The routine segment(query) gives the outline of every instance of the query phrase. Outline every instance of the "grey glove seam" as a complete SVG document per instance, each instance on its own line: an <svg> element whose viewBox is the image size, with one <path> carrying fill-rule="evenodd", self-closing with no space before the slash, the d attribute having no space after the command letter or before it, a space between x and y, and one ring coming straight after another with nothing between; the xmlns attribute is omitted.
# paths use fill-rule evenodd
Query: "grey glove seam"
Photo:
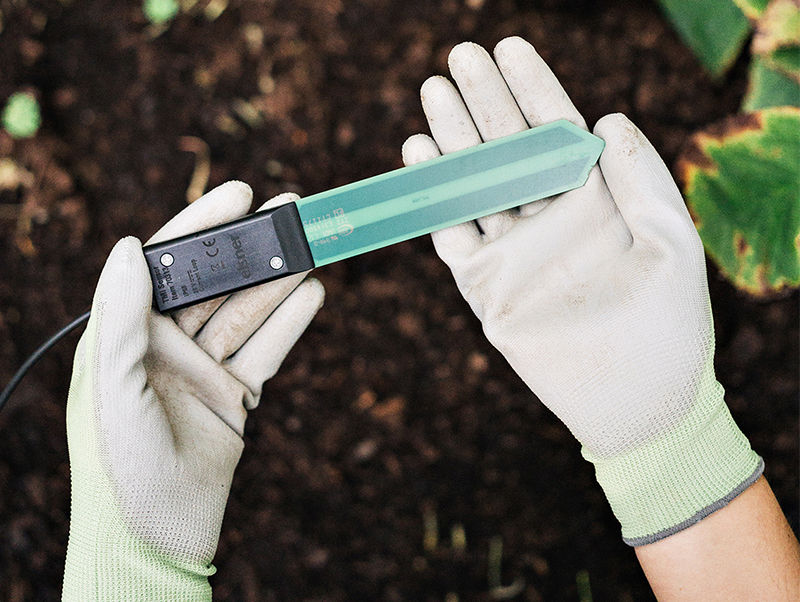
<svg viewBox="0 0 800 602"><path fill-rule="evenodd" d="M754 472L738 486L726 496L702 509L688 519L674 526L651 535L643 537L630 539L623 537L623 542L632 547L637 547L653 543L686 529L696 524L718 510L726 506L758 480L764 471L765 465L763 458L759 458L759 462Z"/></svg>

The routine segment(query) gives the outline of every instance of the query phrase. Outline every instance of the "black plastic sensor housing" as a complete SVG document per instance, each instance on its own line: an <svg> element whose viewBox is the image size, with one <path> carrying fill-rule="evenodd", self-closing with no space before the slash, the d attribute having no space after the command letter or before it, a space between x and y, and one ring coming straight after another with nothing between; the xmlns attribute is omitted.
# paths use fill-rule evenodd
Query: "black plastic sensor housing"
<svg viewBox="0 0 800 602"><path fill-rule="evenodd" d="M143 251L149 267L153 284L154 306L162 313L178 310L204 301L272 280L312 269L314 264L296 204L290 203L276 208L257 212L237 220L206 230L144 247Z"/></svg>

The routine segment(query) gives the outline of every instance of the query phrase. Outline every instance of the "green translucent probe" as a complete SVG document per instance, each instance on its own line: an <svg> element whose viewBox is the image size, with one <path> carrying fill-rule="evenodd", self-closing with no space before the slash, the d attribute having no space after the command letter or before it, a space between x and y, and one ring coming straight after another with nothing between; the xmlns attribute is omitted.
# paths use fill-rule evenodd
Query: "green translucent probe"
<svg viewBox="0 0 800 602"><path fill-rule="evenodd" d="M604 147L604 141L564 119L493 141L298 200L296 204L314 261L317 267L441 229L565 192L583 185Z"/></svg>

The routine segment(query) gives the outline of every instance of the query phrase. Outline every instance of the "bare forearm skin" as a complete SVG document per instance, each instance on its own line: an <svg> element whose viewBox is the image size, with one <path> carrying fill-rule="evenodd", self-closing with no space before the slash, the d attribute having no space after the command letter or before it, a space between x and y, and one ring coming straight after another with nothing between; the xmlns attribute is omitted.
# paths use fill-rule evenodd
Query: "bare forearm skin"
<svg viewBox="0 0 800 602"><path fill-rule="evenodd" d="M761 477L728 505L691 527L655 543L636 548L636 554L659 602L702 602L725 601L797 602L800 598L800 550L798 543L765 478Z"/></svg>

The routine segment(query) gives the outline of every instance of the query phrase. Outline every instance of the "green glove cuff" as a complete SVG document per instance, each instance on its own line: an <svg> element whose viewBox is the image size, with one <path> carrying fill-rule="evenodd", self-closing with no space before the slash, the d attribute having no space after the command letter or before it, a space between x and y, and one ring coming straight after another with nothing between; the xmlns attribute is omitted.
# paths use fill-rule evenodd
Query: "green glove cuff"
<svg viewBox="0 0 800 602"><path fill-rule="evenodd" d="M622 526L623 541L632 546L642 546L657 541L689 527L726 505L758 479L764 468L763 460L751 449L749 442L734 422L724 401L724 389L712 376L691 410L681 421L645 444L614 457L600 458L583 448L582 455L595 465L596 476Z"/></svg>
<svg viewBox="0 0 800 602"><path fill-rule="evenodd" d="M166 558L150 545L134 536L125 525L115 503L110 482L96 471L84 474L73 471L72 480L81 480L83 494L73 495L70 532L62 595L62 602L98 602L108 600L131 602L210 602L213 597L207 577L215 573L214 566L180 566ZM94 483L93 491L89 491L86 483Z"/></svg>
<svg viewBox="0 0 800 602"><path fill-rule="evenodd" d="M98 439L98 419L93 401L96 387L92 372L93 364L84 367L83 357L95 357L96 321L91 319L76 354L67 412L68 440L70 455L72 489L70 529L62 594L63 602L196 602L210 602L213 596L207 577L215 572L214 566L188 561L181 562L167 558L151 545L134 535L126 525L115 497L114 486L100 460L102 444Z"/></svg>

